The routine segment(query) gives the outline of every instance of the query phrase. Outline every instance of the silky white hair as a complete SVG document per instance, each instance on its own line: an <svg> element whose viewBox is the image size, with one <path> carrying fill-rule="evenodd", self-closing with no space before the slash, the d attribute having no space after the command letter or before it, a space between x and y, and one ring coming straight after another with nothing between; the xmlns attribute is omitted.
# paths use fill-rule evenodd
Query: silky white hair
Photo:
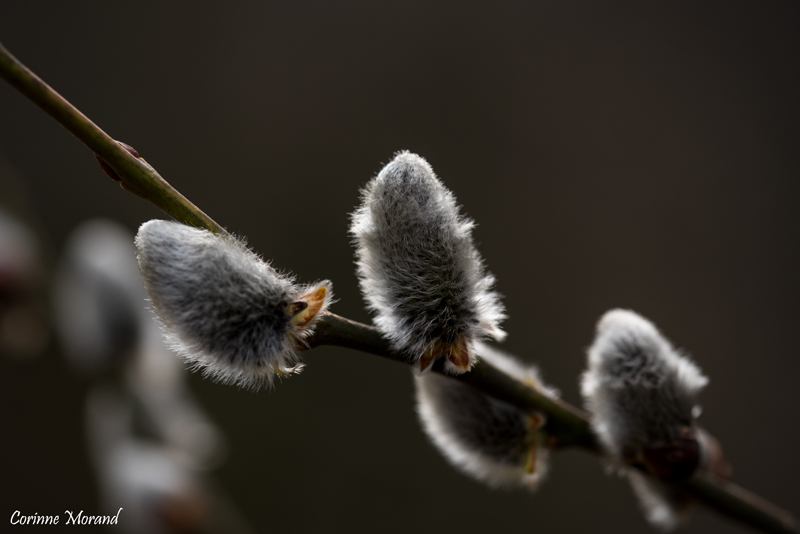
<svg viewBox="0 0 800 534"><path fill-rule="evenodd" d="M581 387L586 407L592 416L592 427L613 465L626 473L649 521L664 529L674 528L681 520L689 501L686 495L631 468L624 468L626 462L640 455L646 447L678 443L689 428L696 436L700 452L699 468L703 468L707 454L705 440L694 424L698 394L709 381L690 359L675 349L650 321L629 310L615 309L606 313L598 323L596 337L588 352L588 369L582 377Z"/></svg>
<svg viewBox="0 0 800 534"><path fill-rule="evenodd" d="M493 487L512 488L517 487L536 488L548 472L548 451L538 442L541 436L529 423L529 414L503 401L494 398L460 381L433 373L416 376L417 411L425 433L450 463L463 472ZM524 364L512 357L484 343L479 342L475 344L479 357L513 377L551 396L557 396L559 392L544 385L536 367ZM531 448L537 448L533 472L529 473L526 468ZM535 414L543 421L543 415Z"/></svg>
<svg viewBox="0 0 800 534"><path fill-rule="evenodd" d="M173 222L154 220L141 225L135 241L141 274L154 309L164 328L171 347L194 368L202 369L205 375L220 382L255 389L272 384L274 376L299 372L302 367L296 347L311 331L318 314L302 327L293 326L288 308L302 296L324 288L325 299L320 313L329 305L332 297L330 281L324 281L309 285L296 285L290 277L280 274L237 239Z"/></svg>
<svg viewBox="0 0 800 534"><path fill-rule="evenodd" d="M581 388L587 409L592 415L592 426L605 449L615 461L621 462L628 449L635 451L648 444L673 442L679 438L683 428L692 426L694 418L692 412L697 403L697 395L708 382L696 364L673 348L650 321L631 311L616 309L606 313L598 323L596 337L588 353L588 369L582 377Z"/></svg>
<svg viewBox="0 0 800 534"><path fill-rule="evenodd" d="M405 354L415 363L438 342L449 343L463 341L468 348L470 366L475 361L471 344L482 337L502 340L506 335L498 325L505 317L504 308L497 293L491 290L495 280L487 272L472 239L473 221L460 215L456 199L435 175L430 165L421 156L401 151L362 191L362 204L352 215L351 231L357 246L357 264L362 292L370 310L375 313L374 323L391 342L394 349ZM446 369L455 373L464 371L447 362Z"/></svg>

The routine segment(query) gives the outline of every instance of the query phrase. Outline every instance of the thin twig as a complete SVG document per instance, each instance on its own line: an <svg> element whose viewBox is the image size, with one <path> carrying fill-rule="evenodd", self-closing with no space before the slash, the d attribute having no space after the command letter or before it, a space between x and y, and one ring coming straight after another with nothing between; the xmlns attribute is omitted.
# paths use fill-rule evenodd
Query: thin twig
<svg viewBox="0 0 800 534"><path fill-rule="evenodd" d="M150 202L178 221L188 225L206 229L219 234L227 234L226 230L188 200L162 178L149 164L133 156L121 147L107 134L18 60L0 43L0 76L31 100L74 135L116 171L121 180L121 186L126 190Z"/></svg>
<svg viewBox="0 0 800 534"><path fill-rule="evenodd" d="M525 410L542 412L548 415L547 432L554 439L549 443L552 448L576 446L595 452L600 452L600 448L589 427L587 414L580 410L560 400L549 397L504 373L484 361L480 361L467 373L454 377L495 397ZM393 352L389 344L376 328L352 321L334 314L326 313L316 325L314 335L307 340L309 348L321 345L335 345L349 348L388 358L403 363L409 364L406 358ZM443 360L439 360L433 367L434 372L443 373Z"/></svg>
<svg viewBox="0 0 800 534"><path fill-rule="evenodd" d="M0 42L0 76L39 106L113 168L121 179L123 188L147 200L178 221L225 235L226 230L189 201L163 179L152 167L128 153L109 136L8 52ZM552 438L549 445L555 448L574 446L596 453L601 451L584 412L558 399L551 398L518 381L485 362L480 362L469 372L454 378L527 411L539 411L547 416L547 432ZM721 513L764 532L785 533L800 533L793 516L761 498L727 481L696 475L679 487L700 501ZM332 314L327 314L318 322L315 333L308 341L309 348L325 344L346 347L405 363L410 363L392 351L389 344L376 329ZM434 372L442 372L436 366Z"/></svg>

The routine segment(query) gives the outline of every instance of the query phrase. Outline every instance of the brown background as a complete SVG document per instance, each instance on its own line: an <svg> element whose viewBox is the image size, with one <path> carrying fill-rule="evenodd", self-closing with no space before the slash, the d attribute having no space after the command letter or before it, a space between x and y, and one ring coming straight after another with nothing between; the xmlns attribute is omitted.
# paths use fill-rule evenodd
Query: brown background
<svg viewBox="0 0 800 534"><path fill-rule="evenodd" d="M332 310L359 321L370 321L358 292L347 228L358 190L400 148L424 155L477 223L476 239L509 309L507 349L541 366L545 376L570 402L579 403L578 378L596 319L609 307L630 307L654 320L673 341L691 352L712 381L702 398L702 423L721 439L742 485L799 514L800 470L797 455L800 360L797 340L800 330L799 99L800 6L795 2L461 2L225 2L6 2L0 8L0 41L115 138L129 142L176 187L229 230L246 235L255 249L304 281L331 278L339 300ZM346 350L322 348L308 354L306 372L257 395L194 378L191 385L230 439L230 455L217 476L259 532L523 532L648 532L625 481L605 476L596 458L576 451L556 455L551 476L537 494L491 491L451 469L422 435L413 412L411 372L397 364ZM72 374L54 346L36 362L0 361L1 525L17 509L44 514L80 509L95 512L97 498L84 450L80 416L86 381ZM88 217L112 216L132 229L161 213L105 178L84 146L12 89L0 83L0 152L23 178L57 256L70 229ZM746 532L742 528L703 510L683 532Z"/></svg>

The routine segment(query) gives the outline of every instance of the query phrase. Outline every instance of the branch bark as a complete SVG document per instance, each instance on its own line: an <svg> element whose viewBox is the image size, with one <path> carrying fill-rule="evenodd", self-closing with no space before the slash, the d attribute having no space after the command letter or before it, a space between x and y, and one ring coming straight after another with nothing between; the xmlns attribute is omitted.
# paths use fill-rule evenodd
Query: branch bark
<svg viewBox="0 0 800 534"><path fill-rule="evenodd" d="M0 76L46 112L113 168L119 176L124 189L150 202L179 222L226 235L226 230L188 200L169 184L144 160L135 158L89 119L20 62L0 42ZM575 446L596 454L602 454L599 445L591 430L587 414L563 401L546 396L509 376L485 362L479 362L469 373L453 377L524 410L543 412L547 417L546 430L552 438L549 445L555 448ZM679 487L712 509L763 532L778 533L800 533L796 522L792 515L754 494L728 481L696 475ZM408 364L405 359L393 352L389 344L375 328L328 313L317 324L315 333L308 341L308 349L325 344L345 347ZM433 372L442 372L441 367L434 367Z"/></svg>
<svg viewBox="0 0 800 534"><path fill-rule="evenodd" d="M188 200L168 183L148 164L143 159L138 159L119 146L113 139L17 59L0 42L0 76L31 100L75 136L115 170L121 179L121 186L126 190L150 202L178 221L188 225L206 229L219 234L226 234L226 230Z"/></svg>

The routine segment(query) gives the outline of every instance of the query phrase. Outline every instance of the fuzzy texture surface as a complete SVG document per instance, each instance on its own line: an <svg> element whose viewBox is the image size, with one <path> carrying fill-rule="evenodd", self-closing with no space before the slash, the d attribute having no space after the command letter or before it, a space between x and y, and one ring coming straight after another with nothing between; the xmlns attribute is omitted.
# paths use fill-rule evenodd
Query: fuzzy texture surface
<svg viewBox="0 0 800 534"><path fill-rule="evenodd" d="M630 452L634 452L649 444L672 443L679 439L683 428L693 426L693 409L697 403L697 395L709 381L694 363L674 349L650 321L629 310L614 309L606 313L598 323L596 336L588 354L588 370L583 374L581 387L586 406L593 417L593 427L605 448L614 460L621 462Z"/></svg>
<svg viewBox="0 0 800 534"><path fill-rule="evenodd" d="M475 360L472 344L482 338L504 339L505 334L498 325L506 317L499 295L491 290L495 279L485 272L483 261L473 242L472 235L473 222L461 215L455 197L440 181L424 158L408 152L400 152L362 191L362 204L352 215L351 231L357 246L357 262L362 292L370 310L375 314L374 323L391 342L395 350L404 353L415 363L424 355L436 352L437 346L464 347L469 356L468 368ZM456 373L465 371L448 361L445 368Z"/></svg>
<svg viewBox="0 0 800 534"><path fill-rule="evenodd" d="M466 384L438 374L431 373L416 377L417 411L426 434L450 463L467 474L494 487L524 487L535 489L548 471L548 452L539 442L542 436L532 425L528 414L509 404L491 397ZM520 381L524 382L552 396L557 396L557 391L544 386L535 367L525 365L508 355L483 343L476 343L477 353L481 358ZM540 420L539 427L543 422L543 416L536 414Z"/></svg>
<svg viewBox="0 0 800 534"><path fill-rule="evenodd" d="M167 333L169 345L194 368L202 369L205 375L221 382L255 389L272 383L274 376L296 373L302 368L295 346L310 333L318 313L302 326L293 326L290 307L304 296L323 288L325 297L320 313L329 305L332 295L330 282L325 281L312 285L296 285L291 278L278 273L238 240L172 222L153 220L141 226L136 238L140 270L154 309Z"/></svg>
<svg viewBox="0 0 800 534"><path fill-rule="evenodd" d="M698 394L709 381L691 360L677 351L650 321L629 310L614 309L606 313L598 323L596 336L588 354L588 369L583 376L581 386L586 408L592 414L592 426L613 464L626 472L650 522L664 529L674 528L680 521L688 501L673 489L634 470L623 468L628 463L646 463L658 453L663 459L671 450L692 455L693 447L699 447L699 468L703 468L704 444L698 433L694 415ZM694 468L694 463L688 458L684 464L663 464L665 474L686 467Z"/></svg>

